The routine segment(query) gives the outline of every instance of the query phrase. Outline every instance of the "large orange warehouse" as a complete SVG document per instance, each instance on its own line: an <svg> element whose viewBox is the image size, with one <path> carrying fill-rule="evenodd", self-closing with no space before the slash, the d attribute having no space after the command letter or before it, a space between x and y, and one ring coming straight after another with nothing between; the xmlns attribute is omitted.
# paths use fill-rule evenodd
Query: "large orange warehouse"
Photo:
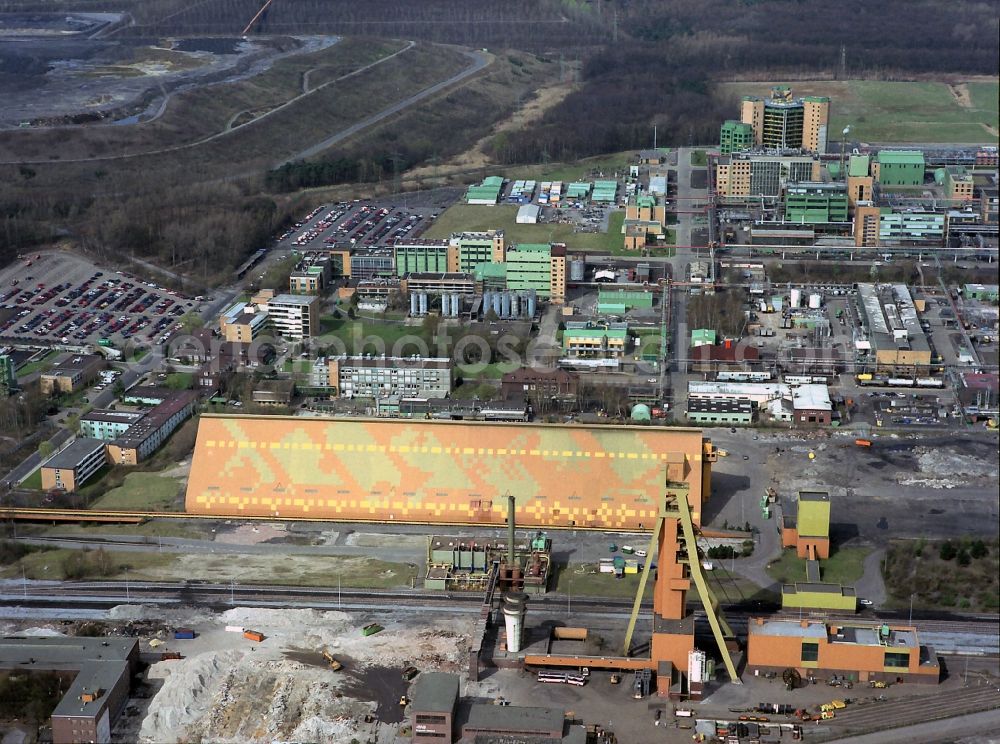
<svg viewBox="0 0 1000 744"><path fill-rule="evenodd" d="M506 518L508 495L516 498L516 519L521 526L629 529L652 528L666 480L687 483L694 522L700 523L702 501L708 495L714 450L699 429L655 427L480 423L389 419L329 419L270 416L206 415L201 417L185 504L189 513L287 518L320 518L359 521L502 524Z"/></svg>

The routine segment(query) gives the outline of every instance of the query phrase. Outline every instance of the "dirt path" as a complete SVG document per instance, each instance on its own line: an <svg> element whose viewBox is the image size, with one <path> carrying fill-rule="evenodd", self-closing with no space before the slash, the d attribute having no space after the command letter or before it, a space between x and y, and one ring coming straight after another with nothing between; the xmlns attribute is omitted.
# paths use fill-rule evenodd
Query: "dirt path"
<svg viewBox="0 0 1000 744"><path fill-rule="evenodd" d="M953 84L948 85L949 90L958 105L964 108L969 109L973 108L971 97L967 84L963 83Z"/></svg>
<svg viewBox="0 0 1000 744"><path fill-rule="evenodd" d="M995 137L1000 137L1000 132L997 128L985 123L981 123L981 126L990 134Z"/></svg>
<svg viewBox="0 0 1000 744"><path fill-rule="evenodd" d="M511 114L507 119L497 124L491 132L478 141L467 150L443 163L432 166L427 166L413 170L407 177L413 178L441 176L455 169L471 169L490 165L491 161L484 152L485 145L497 135L504 132L515 131L542 118L547 111L560 103L579 86L572 83L559 83L538 89L534 96Z"/></svg>

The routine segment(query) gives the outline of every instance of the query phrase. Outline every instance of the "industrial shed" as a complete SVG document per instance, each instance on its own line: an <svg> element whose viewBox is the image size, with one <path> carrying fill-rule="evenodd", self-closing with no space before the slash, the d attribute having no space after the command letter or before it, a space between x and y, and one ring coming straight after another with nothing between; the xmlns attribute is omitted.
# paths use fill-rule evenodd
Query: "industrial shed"
<svg viewBox="0 0 1000 744"><path fill-rule="evenodd" d="M200 424L186 497L187 511L199 514L439 523L503 524L507 515L507 495L516 498L517 521L522 525L635 529L652 526L658 513L658 500L666 479L687 482L694 520L700 520L702 497L709 492L711 447L698 428L513 424L385 419L311 419L277 416L203 415Z"/></svg>

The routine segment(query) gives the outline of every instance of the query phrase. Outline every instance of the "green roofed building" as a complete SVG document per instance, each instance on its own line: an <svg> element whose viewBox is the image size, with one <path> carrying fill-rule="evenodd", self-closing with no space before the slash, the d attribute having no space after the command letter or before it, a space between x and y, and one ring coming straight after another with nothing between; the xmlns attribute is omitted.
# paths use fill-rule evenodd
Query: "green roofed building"
<svg viewBox="0 0 1000 744"><path fill-rule="evenodd" d="M599 203L615 203L618 186L618 182L613 180L599 180L594 182L594 187L591 201Z"/></svg>
<svg viewBox="0 0 1000 744"><path fill-rule="evenodd" d="M694 348L705 345L714 345L717 339L717 335L715 331L710 329L694 329L691 333L691 347Z"/></svg>
<svg viewBox="0 0 1000 744"><path fill-rule="evenodd" d="M493 290L502 290L506 288L507 266L503 263L498 264L490 263L482 263L475 266L473 273L476 282L482 282L484 291Z"/></svg>
<svg viewBox="0 0 1000 744"><path fill-rule="evenodd" d="M854 178L862 178L869 176L870 158L867 154L850 155L848 166L848 176Z"/></svg>
<svg viewBox="0 0 1000 744"><path fill-rule="evenodd" d="M588 182L573 182L568 185L566 194L569 199L584 199L589 195L591 188L591 184Z"/></svg>
<svg viewBox="0 0 1000 744"><path fill-rule="evenodd" d="M923 185L925 173L925 161L923 151L901 151L883 150L876 155L876 178L883 187L892 186L914 187Z"/></svg>
<svg viewBox="0 0 1000 744"><path fill-rule="evenodd" d="M494 205L499 201L500 195L503 189L503 178L499 176L491 176L484 179L480 185L470 186L465 197L468 204L485 205Z"/></svg>
<svg viewBox="0 0 1000 744"><path fill-rule="evenodd" d="M753 149L754 145L754 134L752 125L747 123L734 120L728 120L723 123L720 132L720 154L728 154Z"/></svg>
<svg viewBox="0 0 1000 744"><path fill-rule="evenodd" d="M788 185L785 194L785 221L800 224L848 223L848 197L843 183L802 182Z"/></svg>
<svg viewBox="0 0 1000 744"><path fill-rule="evenodd" d="M650 310L653 306L653 293L634 290L606 289L599 289L597 313L601 315L608 314L622 314L628 310L637 308Z"/></svg>

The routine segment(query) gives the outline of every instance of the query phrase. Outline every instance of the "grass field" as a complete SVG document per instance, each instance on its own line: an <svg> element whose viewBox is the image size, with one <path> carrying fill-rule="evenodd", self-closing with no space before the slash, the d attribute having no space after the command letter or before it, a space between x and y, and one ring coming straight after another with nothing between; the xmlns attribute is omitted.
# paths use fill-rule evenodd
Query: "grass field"
<svg viewBox="0 0 1000 744"><path fill-rule="evenodd" d="M60 353L54 350L47 353L40 358L32 362L23 365L16 370L17 377L23 377L35 372L44 371L54 363L55 358Z"/></svg>
<svg viewBox="0 0 1000 744"><path fill-rule="evenodd" d="M571 224L545 224L529 225L516 223L517 205L482 206L459 203L446 210L423 236L429 239L447 238L453 232L495 229L504 231L506 240L511 243L543 243L558 242L565 243L570 250L609 253L623 253L623 238L619 230L625 213L618 211L612 214L609 222L610 228L608 233L577 233Z"/></svg>
<svg viewBox="0 0 1000 744"><path fill-rule="evenodd" d="M869 548L844 548L837 550L832 550L830 558L821 562L821 579L825 582L849 585L860 579L863 573L862 565L865 557L871 552ZM804 582L806 578L806 561L796 555L794 550L785 549L779 559L769 565L768 572L777 582L784 583Z"/></svg>
<svg viewBox="0 0 1000 744"><path fill-rule="evenodd" d="M737 102L742 95L766 96L773 85L790 85L795 96L812 95L826 95L831 97L830 140L836 140L845 126L851 125L850 139L867 142L972 143L993 143L997 142L998 112L998 84L994 82L974 82L967 85L970 106L963 106L945 82L821 81L798 81L796 82L724 83L717 85L717 94L732 102L734 116L738 115Z"/></svg>
<svg viewBox="0 0 1000 744"><path fill-rule="evenodd" d="M131 510L174 510L181 485L181 479L160 476L154 473L134 472L127 475L122 485L109 491L92 505L92 509Z"/></svg>
<svg viewBox="0 0 1000 744"><path fill-rule="evenodd" d="M42 490L41 473L40 469L36 469L31 475L21 483L21 487L27 489Z"/></svg>
<svg viewBox="0 0 1000 744"><path fill-rule="evenodd" d="M426 344L426 335L421 326L411 326L400 323L379 323L365 319L351 320L326 316L322 325L324 338L337 338L344 344L348 353L355 354L376 352L397 355L405 355L416 351L407 352L405 343L400 344L401 338L418 338ZM375 349L379 341L384 345L386 349Z"/></svg>

